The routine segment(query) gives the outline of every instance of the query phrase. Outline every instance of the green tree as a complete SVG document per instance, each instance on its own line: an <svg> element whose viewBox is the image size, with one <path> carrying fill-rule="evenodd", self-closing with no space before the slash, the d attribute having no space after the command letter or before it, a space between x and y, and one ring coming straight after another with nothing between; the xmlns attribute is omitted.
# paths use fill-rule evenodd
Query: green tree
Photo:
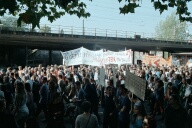
<svg viewBox="0 0 192 128"><path fill-rule="evenodd" d="M2 28L2 30L6 30L17 31L29 31L29 29L27 25L28 24L26 24L22 22L20 27L17 26L17 22L18 18L11 16L4 16L6 17L2 17L0 20L3 25Z"/></svg>
<svg viewBox="0 0 192 128"><path fill-rule="evenodd" d="M51 33L51 27L44 25L46 26L41 26L40 31L40 32L45 33Z"/></svg>
<svg viewBox="0 0 192 128"><path fill-rule="evenodd" d="M86 4L82 1L84 0L0 0L0 16L4 16L7 12L13 15L13 16L17 15L19 16L18 21L18 26L21 26L22 21L28 24L32 24L32 26L33 30L36 26L40 28L39 23L41 18L43 17L47 17L50 22L53 22L54 20L59 18L67 13L72 15L76 15L79 17L84 17L86 18L90 16L90 13L86 12ZM174 7L176 8L176 12L179 16L179 20L182 21L188 21L192 22L192 18L191 14L188 9L189 5L192 0L151 0L155 9L155 10L159 10L161 14L164 10L168 10L168 8L172 8ZM122 7L118 8L120 9L120 13L125 14L129 13L133 13L135 12L135 8L140 7L142 0L127 0L123 1L124 0L117 0L120 2L125 2L126 4ZM91 1L93 0L88 0Z"/></svg>
<svg viewBox="0 0 192 128"><path fill-rule="evenodd" d="M160 21L160 23L158 23L155 29L155 30L156 39L169 40L177 40L175 41L181 40L185 40L187 36L186 29L187 31L187 26L186 22L180 22L176 14L174 13L172 13L169 17L168 15L164 21Z"/></svg>

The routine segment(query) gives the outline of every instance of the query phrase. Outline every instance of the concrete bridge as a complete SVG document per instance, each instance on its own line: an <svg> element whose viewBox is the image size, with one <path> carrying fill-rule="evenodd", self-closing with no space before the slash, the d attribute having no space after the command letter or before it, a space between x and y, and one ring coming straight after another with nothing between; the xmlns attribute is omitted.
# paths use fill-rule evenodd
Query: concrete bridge
<svg viewBox="0 0 192 128"><path fill-rule="evenodd" d="M1 30L0 35L0 50L8 52L10 57L12 53L12 52L18 49L22 48L25 52L24 52L25 56L24 58L27 58L27 53L26 51L29 49L38 49L49 50L51 56L51 51L54 50L66 51L78 48L82 46L89 49L93 50L104 49L116 51L124 49L131 49L134 51L148 52L152 50L155 51L166 51L171 53L182 52L190 52L192 48L192 43L183 42L177 41L169 41L157 40L150 38L141 38L138 36L133 37L135 38L112 37L106 36L87 35L67 34L47 33L33 32L11 31L7 31ZM9 61L9 56L8 58Z"/></svg>
<svg viewBox="0 0 192 128"><path fill-rule="evenodd" d="M152 50L165 51L173 53L178 52L187 52L191 51L192 47L192 43L183 42L177 41L168 41L158 40L147 38L127 38L113 37L97 36L81 35L63 34L45 33L31 32L9 31L1 31L0 38L0 45L11 46L15 46L26 47L26 46L31 49L43 49L60 50L65 51L70 50L81 47L82 46L89 49L96 50L102 48L116 51L118 50L128 48L126 49L131 49L134 51L144 51L146 52Z"/></svg>

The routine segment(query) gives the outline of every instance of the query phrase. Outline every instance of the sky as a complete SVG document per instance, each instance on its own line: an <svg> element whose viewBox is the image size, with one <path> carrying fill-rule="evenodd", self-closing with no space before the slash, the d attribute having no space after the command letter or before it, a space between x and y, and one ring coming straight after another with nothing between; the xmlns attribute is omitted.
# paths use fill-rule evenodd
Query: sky
<svg viewBox="0 0 192 128"><path fill-rule="evenodd" d="M131 36L135 34L137 34L145 37L149 37L154 36L155 31L155 27L157 26L160 21L165 20L165 18L173 12L176 10L173 8L169 8L168 11L164 11L160 16L159 10L155 10L153 6L153 3L149 2L152 0L142 0L142 2L140 2L141 7L136 8L135 13L131 14L132 13L126 14L120 14L119 7L121 7L125 4L119 3L118 0L94 0L91 2L88 0L81 0L83 1L87 4L87 8L86 10L91 13L91 16L86 19L82 18L78 18L77 16L65 15L51 23L46 19L48 18L43 18L40 23L41 24L47 24L52 27L53 32L54 31L58 31L58 29L63 29L67 31L77 31L81 33L83 25L83 21L84 19L85 34L88 33L92 33L94 34L96 30L97 35L102 34L106 34L106 30L109 36L110 35L114 35L118 32L118 36L124 36L126 35ZM189 32L192 33L192 23L189 28ZM73 28L71 27L69 26L73 26Z"/></svg>

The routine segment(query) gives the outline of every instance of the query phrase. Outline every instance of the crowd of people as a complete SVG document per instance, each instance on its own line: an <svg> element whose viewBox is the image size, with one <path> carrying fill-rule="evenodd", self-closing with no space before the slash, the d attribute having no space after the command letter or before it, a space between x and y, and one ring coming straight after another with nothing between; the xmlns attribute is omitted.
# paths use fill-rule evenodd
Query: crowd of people
<svg viewBox="0 0 192 128"><path fill-rule="evenodd" d="M192 77L192 68L179 66L164 66L158 67L150 66L144 65L123 65L119 68L108 64L105 68L105 77L106 81L105 85L101 85L99 67L94 67L82 65L69 67L61 65L62 66L53 65L45 67L40 66L36 67L23 67L13 68L9 67L5 70L0 70L0 128L39 128L39 113L43 112L45 119L41 121L47 124L47 128L51 128L55 127L60 128L65 128L64 118L72 118L73 127L78 128L98 128L102 126L104 128L157 128L157 120L161 120L166 128L192 128L192 87L191 83ZM146 81L145 100L142 100L127 89L125 81L127 70ZM103 117L97 113L100 106L103 108ZM114 75L112 68L116 68L118 72ZM113 77L116 77L116 81L114 81Z"/></svg>

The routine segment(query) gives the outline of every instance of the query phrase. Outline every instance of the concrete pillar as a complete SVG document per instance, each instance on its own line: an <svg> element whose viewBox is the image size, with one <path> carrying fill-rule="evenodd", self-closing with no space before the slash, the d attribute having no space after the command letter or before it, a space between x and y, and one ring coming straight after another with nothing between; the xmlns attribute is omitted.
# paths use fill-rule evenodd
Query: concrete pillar
<svg viewBox="0 0 192 128"><path fill-rule="evenodd" d="M25 60L26 60L25 64L27 67L28 63L28 46L25 46Z"/></svg>
<svg viewBox="0 0 192 128"><path fill-rule="evenodd" d="M157 51L154 51L154 56L158 55L157 54Z"/></svg>
<svg viewBox="0 0 192 128"><path fill-rule="evenodd" d="M161 51L163 52L162 57L165 58L165 51Z"/></svg>
<svg viewBox="0 0 192 128"><path fill-rule="evenodd" d="M133 57L132 64L135 64L135 51L133 49Z"/></svg>
<svg viewBox="0 0 192 128"><path fill-rule="evenodd" d="M93 50L97 50L97 49L96 45L93 45Z"/></svg>
<svg viewBox="0 0 192 128"><path fill-rule="evenodd" d="M53 64L52 63L52 50L49 50L49 65Z"/></svg>

